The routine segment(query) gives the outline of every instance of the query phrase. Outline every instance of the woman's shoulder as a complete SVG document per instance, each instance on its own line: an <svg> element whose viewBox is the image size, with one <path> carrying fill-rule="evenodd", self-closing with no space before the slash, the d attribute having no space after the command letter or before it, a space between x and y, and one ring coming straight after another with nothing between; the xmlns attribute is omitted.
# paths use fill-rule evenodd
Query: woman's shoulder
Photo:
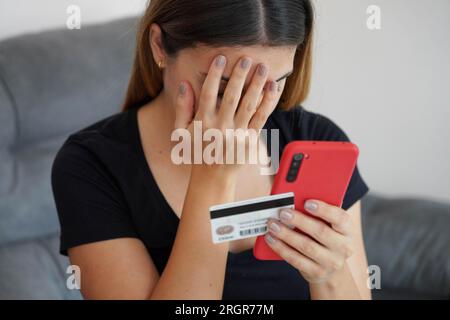
<svg viewBox="0 0 450 320"><path fill-rule="evenodd" d="M67 255L68 248L87 243L121 237L137 237L131 219L124 187L134 177L139 176L135 171L139 167L132 163L135 159L131 148L133 124L129 113L125 112L109 116L70 135L63 144L57 153L52 165L51 176L51 183L61 228L61 236L60 253Z"/></svg>
<svg viewBox="0 0 450 320"><path fill-rule="evenodd" d="M345 132L341 127L328 117L320 113L308 110L300 104L287 110L277 109L273 114L274 120L279 128L285 131L284 133L288 135L290 140L319 140L338 141L348 141L349 139Z"/></svg>
<svg viewBox="0 0 450 320"><path fill-rule="evenodd" d="M52 177L57 178L62 176L77 175L89 176L95 174L105 176L116 175L125 162L134 161L136 152L136 140L131 111L127 111L114 114L104 118L77 131L69 135L57 152L52 164Z"/></svg>
<svg viewBox="0 0 450 320"><path fill-rule="evenodd" d="M136 139L132 110L123 112L119 112L108 116L70 134L59 149L57 156L65 153L78 151L80 153L85 153L90 152L96 154L101 157L102 152L108 154L112 152L118 152L118 149L129 148L134 145L135 147Z"/></svg>
<svg viewBox="0 0 450 320"><path fill-rule="evenodd" d="M99 142L103 143L108 140L113 142L122 143L129 142L133 137L133 110L129 110L124 112L119 112L108 116L70 134L63 145L75 142L80 143Z"/></svg>

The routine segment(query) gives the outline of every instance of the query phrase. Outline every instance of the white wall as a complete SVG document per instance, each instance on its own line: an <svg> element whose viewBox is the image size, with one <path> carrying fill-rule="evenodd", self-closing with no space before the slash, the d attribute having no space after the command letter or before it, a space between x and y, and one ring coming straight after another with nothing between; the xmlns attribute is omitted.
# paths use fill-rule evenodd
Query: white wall
<svg viewBox="0 0 450 320"><path fill-rule="evenodd" d="M416 195L450 200L450 124L450 60L450 0L425 1L421 0L314 0L317 11L317 24L314 78L311 95L306 104L309 109L323 113L339 124L360 147L361 153L359 164L361 171L372 190L391 195ZM0 39L26 32L32 32L55 27L65 27L67 15L65 10L69 4L78 4L81 8L82 25L140 13L146 4L146 0L39 0L0 0ZM366 26L366 8L372 4L380 6L382 15L382 29L377 31L369 31Z"/></svg>
<svg viewBox="0 0 450 320"><path fill-rule="evenodd" d="M419 0L316 0L318 26L313 88L307 106L329 116L345 129L350 136L360 147L361 155L359 165L371 189L393 195L420 195L450 200L450 4L448 0L423 1ZM366 9L371 3L381 7L381 30L371 31L366 28Z"/></svg>
<svg viewBox="0 0 450 320"><path fill-rule="evenodd" d="M144 0L0 0L0 39L24 33L40 31L51 28L58 28L66 27L66 21L69 15L65 12L70 5L78 5L81 10L81 27L85 24L101 22L121 17L140 14L148 1Z"/></svg>

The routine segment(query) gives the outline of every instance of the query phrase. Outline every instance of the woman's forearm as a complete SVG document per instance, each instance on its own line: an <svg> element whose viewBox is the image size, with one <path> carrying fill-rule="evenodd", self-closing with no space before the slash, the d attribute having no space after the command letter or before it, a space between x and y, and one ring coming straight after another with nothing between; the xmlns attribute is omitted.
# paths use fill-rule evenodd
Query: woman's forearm
<svg viewBox="0 0 450 320"><path fill-rule="evenodd" d="M228 243L212 244L209 211L211 205L234 201L236 177L234 172L225 172L218 170L205 169L200 166L193 166L191 177L175 241L165 269L151 295L150 299L221 299L223 290L226 264L228 251Z"/></svg>
<svg viewBox="0 0 450 320"><path fill-rule="evenodd" d="M329 280L323 282L317 283L310 283L310 293L311 299L316 300L330 300L334 299L343 300L354 300L361 299L361 295L355 281L347 264L345 264L341 271L332 276Z"/></svg>

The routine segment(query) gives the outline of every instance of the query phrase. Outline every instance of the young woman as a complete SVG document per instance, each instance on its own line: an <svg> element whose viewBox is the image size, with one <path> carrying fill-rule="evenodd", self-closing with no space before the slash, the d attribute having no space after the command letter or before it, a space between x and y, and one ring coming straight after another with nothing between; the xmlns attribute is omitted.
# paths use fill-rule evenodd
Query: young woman
<svg viewBox="0 0 450 320"><path fill-rule="evenodd" d="M228 129L279 129L279 150L264 149L267 155L279 151L291 140L348 140L346 134L328 118L304 109L301 105L308 92L311 70L313 11L309 0L202 0L194 1L172 0L152 0L142 20L138 34L136 55L123 110L70 136L57 154L52 170L52 184L61 226L61 254L69 255L71 263L81 267L81 290L84 298L167 299L346 299L369 299L371 295L366 283L367 265L360 220L360 199L368 189L356 168L347 191L342 208L332 206L318 199L309 200L304 208L320 220L292 210L279 215L280 219L270 220L266 241L284 260L280 261L258 261L251 253L256 237L219 244L212 243L209 215L210 205L269 195L274 176L260 174L261 164L174 164L171 158L173 129L179 128L192 130L193 120L201 121L203 131L209 128ZM292 231L287 225L296 225L304 234ZM259 140L260 148L268 146Z"/></svg>

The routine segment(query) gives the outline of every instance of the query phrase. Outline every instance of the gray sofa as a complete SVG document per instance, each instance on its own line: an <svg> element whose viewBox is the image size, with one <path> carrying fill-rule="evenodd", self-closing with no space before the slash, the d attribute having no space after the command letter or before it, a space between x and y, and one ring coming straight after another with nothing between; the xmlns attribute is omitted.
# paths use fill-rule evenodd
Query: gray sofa
<svg viewBox="0 0 450 320"><path fill-rule="evenodd" d="M119 110L129 75L134 45L136 18L130 18L97 25L83 26L81 30L57 30L12 38L0 42L0 299L80 299L82 295L76 290L67 290L66 285L68 260L58 253L59 232L58 223L50 186L50 169L55 153L68 134ZM450 298L450 205L418 199L388 199L372 193L363 199L363 219L369 263L381 266L381 290L374 290L374 297L378 299L401 298Z"/></svg>

